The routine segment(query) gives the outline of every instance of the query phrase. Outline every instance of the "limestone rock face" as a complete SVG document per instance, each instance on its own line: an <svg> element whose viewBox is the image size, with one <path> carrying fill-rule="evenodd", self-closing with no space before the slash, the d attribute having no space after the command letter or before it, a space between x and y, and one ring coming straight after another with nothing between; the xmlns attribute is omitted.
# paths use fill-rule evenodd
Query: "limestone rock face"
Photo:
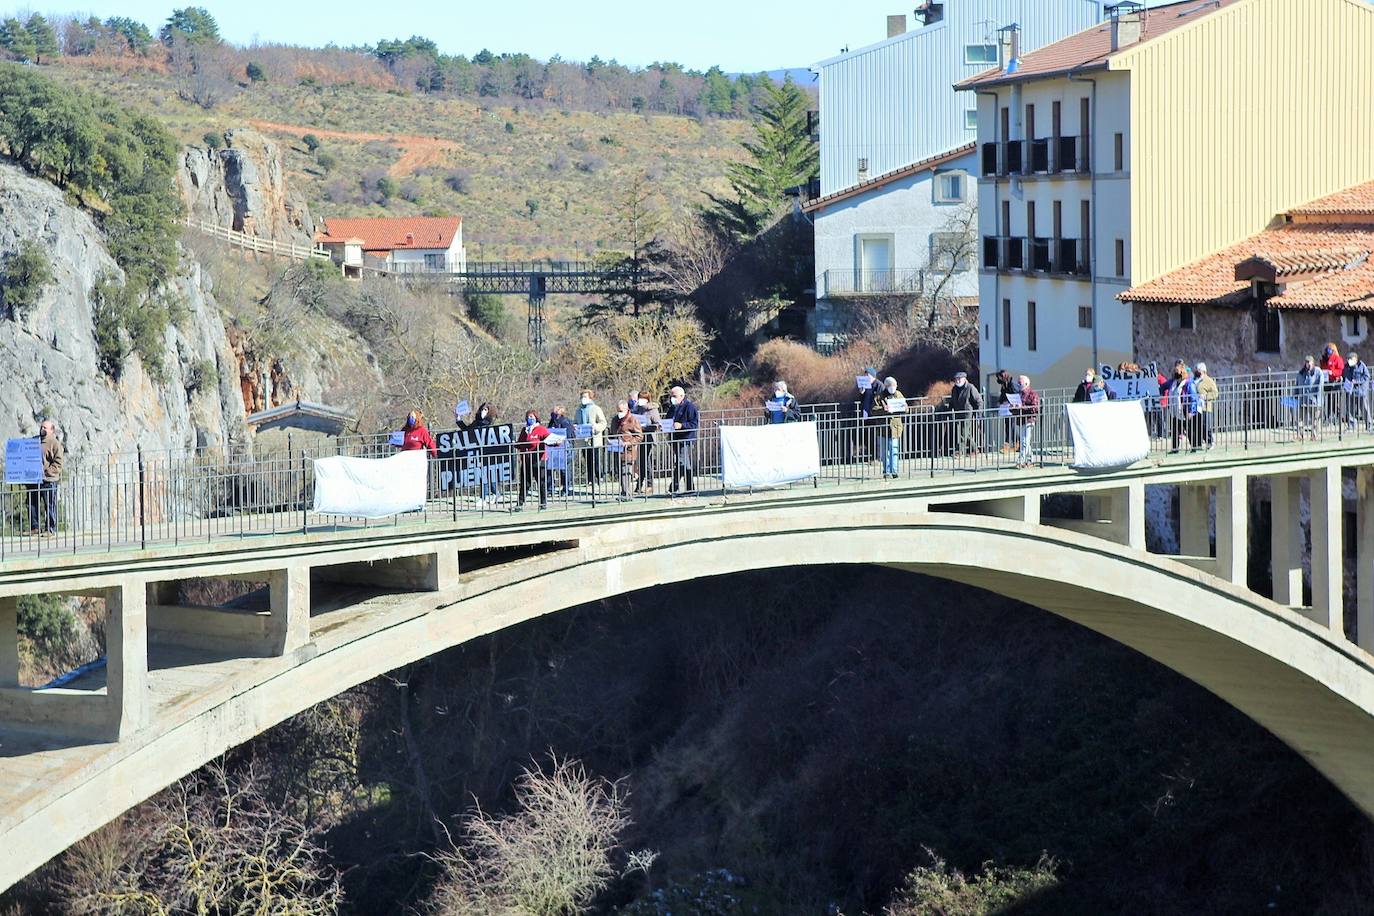
<svg viewBox="0 0 1374 916"><path fill-rule="evenodd" d="M123 276L104 245L101 232L87 213L67 203L60 190L7 164L0 164L0 266L26 240L36 240L48 256L54 276L28 314L0 321L0 438L35 434L41 417L53 417L73 460L136 447L153 449L246 442L243 402L238 390L238 368L208 282L197 264L183 258L180 274L171 280L185 306L185 317L166 331L164 380L153 380L135 355L130 357L119 381L113 381L99 371L90 293L101 273Z"/></svg>
<svg viewBox="0 0 1374 916"><path fill-rule="evenodd" d="M313 225L305 198L288 190L281 150L272 142L253 129L239 128L225 132L227 148L219 150L202 147L187 147L182 154L178 183L192 218L259 237L308 245L313 239Z"/></svg>

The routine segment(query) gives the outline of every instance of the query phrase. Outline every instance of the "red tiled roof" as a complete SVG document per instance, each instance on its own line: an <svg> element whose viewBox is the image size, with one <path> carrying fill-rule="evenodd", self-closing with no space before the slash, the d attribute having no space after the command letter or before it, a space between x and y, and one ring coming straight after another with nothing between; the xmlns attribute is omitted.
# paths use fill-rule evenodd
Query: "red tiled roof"
<svg viewBox="0 0 1374 916"><path fill-rule="evenodd" d="M1251 277L1280 283L1280 293L1267 301L1269 307L1279 309L1374 311L1374 219L1354 219L1351 215L1374 213L1374 181L1335 194L1290 211L1287 223L1264 231L1177 270L1118 295L1118 299L1135 303L1233 305L1250 301ZM1296 214L1307 214L1307 219L1291 221Z"/></svg>
<svg viewBox="0 0 1374 916"><path fill-rule="evenodd" d="M461 217L404 217L400 218L326 218L324 231L316 233L316 243L340 243L353 238L361 239L364 251L387 251L405 249L448 249L463 224Z"/></svg>
<svg viewBox="0 0 1374 916"><path fill-rule="evenodd" d="M926 170L934 170L943 165L967 155L975 150L976 143L971 142L954 149L885 173L851 187L813 200L803 205L802 210L808 213L817 211L831 205L889 184L895 181Z"/></svg>
<svg viewBox="0 0 1374 916"><path fill-rule="evenodd" d="M1374 181L1340 191L1294 209L1290 212L1296 217L1313 216L1365 216L1374 215Z"/></svg>
<svg viewBox="0 0 1374 916"><path fill-rule="evenodd" d="M1113 52L1111 48L1112 24L1107 20L1051 44L1022 55L1018 69L1011 75L995 67L956 84L955 89L965 89L1059 75L1075 70L1104 68L1113 55L1132 50L1141 44L1196 21L1202 16L1231 5L1240 0L1187 0L1153 8L1144 11L1140 40Z"/></svg>

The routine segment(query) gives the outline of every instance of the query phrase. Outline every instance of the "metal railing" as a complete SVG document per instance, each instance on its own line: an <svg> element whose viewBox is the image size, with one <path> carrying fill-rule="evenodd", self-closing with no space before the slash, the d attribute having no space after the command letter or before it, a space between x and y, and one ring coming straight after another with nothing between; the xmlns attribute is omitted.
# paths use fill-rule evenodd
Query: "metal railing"
<svg viewBox="0 0 1374 916"><path fill-rule="evenodd" d="M919 268L898 269L827 269L823 275L823 288L826 297L836 298L891 294L914 293L924 288L924 270Z"/></svg>
<svg viewBox="0 0 1374 916"><path fill-rule="evenodd" d="M248 540L279 534L420 522L449 522L544 504L554 509L591 511L611 501L719 496L725 492L721 475L721 428L768 422L761 408L705 414L696 433L652 431L631 459L586 439L536 454L511 444L430 460L429 498L421 511L379 522L313 513L314 459L336 454L378 458L395 452L384 435L339 438L324 449L293 449L271 458L192 451L133 452L73 463L53 487L11 486L0 492L0 560L56 553L127 550L230 538ZM1063 466L1074 460L1066 410L1071 391L1043 392L1037 412L991 404L978 411L958 411L946 400L934 405L916 403L905 414L864 419L848 404L804 406L804 418L815 422L821 461L820 475L799 487L874 483L890 478L931 478L1009 469L1018 465ZM1291 375L1218 379L1219 397L1200 413L1153 395L1143 401L1153 454L1209 448L1240 452L1309 439L1374 441L1369 392L1333 385L1299 392ZM882 459L895 439L897 454L887 466ZM47 534L49 511L55 523Z"/></svg>

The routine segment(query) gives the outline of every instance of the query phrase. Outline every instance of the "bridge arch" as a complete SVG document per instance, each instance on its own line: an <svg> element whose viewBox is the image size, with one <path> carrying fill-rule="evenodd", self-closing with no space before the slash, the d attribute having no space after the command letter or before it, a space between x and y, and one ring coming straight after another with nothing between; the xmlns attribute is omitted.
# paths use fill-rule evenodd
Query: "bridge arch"
<svg viewBox="0 0 1374 916"><path fill-rule="evenodd" d="M1309 761L1368 815L1374 808L1374 658L1290 610L1187 565L1080 534L1015 521L910 511L898 504L833 505L705 510L671 519L646 519L586 530L577 547L480 571L449 591L415 595L379 616L367 631L324 633L295 657L261 660L261 677L230 688L180 717L164 717L83 767L73 768L20 810L0 812L0 848L17 851L0 868L1 890L77 840L221 753L304 709L385 672L519 622L604 598L677 582L760 569L808 565L879 564L976 586L1046 609L1136 649L1209 689L1261 724Z"/></svg>

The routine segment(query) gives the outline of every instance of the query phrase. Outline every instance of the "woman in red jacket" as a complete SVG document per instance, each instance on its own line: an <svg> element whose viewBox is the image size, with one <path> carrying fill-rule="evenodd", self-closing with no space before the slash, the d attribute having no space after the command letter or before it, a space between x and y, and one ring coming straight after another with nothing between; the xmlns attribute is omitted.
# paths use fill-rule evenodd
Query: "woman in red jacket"
<svg viewBox="0 0 1374 916"><path fill-rule="evenodd" d="M518 507L523 507L530 484L537 481L540 510L547 507L547 476L544 472L543 463L546 459L544 441L550 434L549 429L539 423L537 413L533 410L527 410L523 427L515 444L519 463L519 474Z"/></svg>
<svg viewBox="0 0 1374 916"><path fill-rule="evenodd" d="M420 450L428 450L432 456L437 457L437 444L425 425L422 413L417 409L408 414L403 430L403 438L400 447L401 451Z"/></svg>
<svg viewBox="0 0 1374 916"><path fill-rule="evenodd" d="M1326 380L1323 388L1325 395L1325 415L1327 423L1339 423L1341 419L1341 408L1345 363L1334 342L1328 342L1318 363L1318 367L1326 373Z"/></svg>

